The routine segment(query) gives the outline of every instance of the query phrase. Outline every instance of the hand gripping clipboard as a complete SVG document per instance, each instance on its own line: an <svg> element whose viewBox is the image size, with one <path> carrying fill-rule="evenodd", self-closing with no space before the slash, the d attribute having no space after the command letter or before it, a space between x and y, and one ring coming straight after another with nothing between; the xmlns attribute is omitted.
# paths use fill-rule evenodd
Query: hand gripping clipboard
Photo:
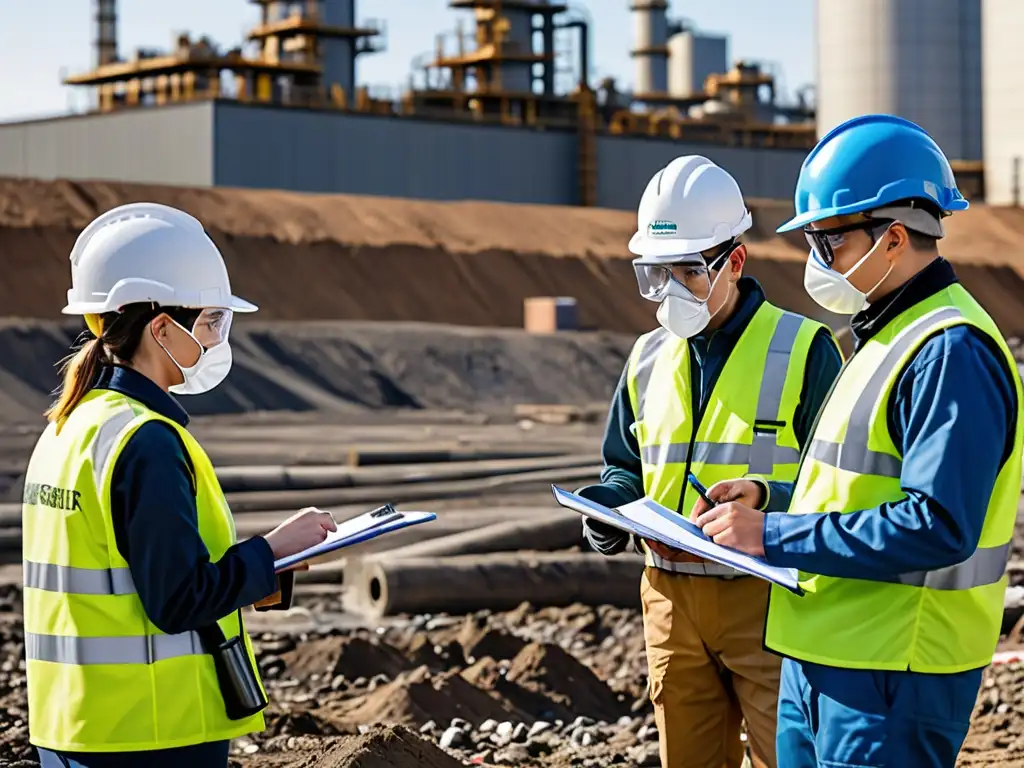
<svg viewBox="0 0 1024 768"><path fill-rule="evenodd" d="M799 595L805 594L799 583L799 572L794 569L772 566L763 559L715 543L694 524L677 513L647 498L616 508L608 508L552 485L552 492L559 505L628 533L649 539L761 578Z"/></svg>
<svg viewBox="0 0 1024 768"><path fill-rule="evenodd" d="M326 556L337 551L410 526L433 521L436 517L435 513L418 511L400 512L389 503L371 511L338 523L336 531L330 533L324 541L298 553L276 560L274 564L275 573L306 560L322 561L332 559Z"/></svg>

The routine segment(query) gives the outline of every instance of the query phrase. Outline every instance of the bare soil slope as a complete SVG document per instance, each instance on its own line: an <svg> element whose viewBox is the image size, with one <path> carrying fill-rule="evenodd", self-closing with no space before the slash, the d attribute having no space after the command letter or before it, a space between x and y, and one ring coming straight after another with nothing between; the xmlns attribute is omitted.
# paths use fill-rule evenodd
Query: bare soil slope
<svg viewBox="0 0 1024 768"><path fill-rule="evenodd" d="M313 322L262 322L244 317L232 330L233 369L225 383L209 393L188 399L188 410L195 415L237 413L269 410L337 412L394 407L434 410L507 411L517 403L584 405L608 400L632 343L632 336L605 332L532 335L518 329L470 328L421 323ZM65 356L82 327L80 323L0 318L0 423L37 421L59 382L54 364Z"/></svg>
<svg viewBox="0 0 1024 768"><path fill-rule="evenodd" d="M444 203L341 195L313 195L255 190L172 188L104 182L82 183L0 179L0 254L7 278L0 284L0 311L10 316L54 318L63 304L69 276L68 255L77 233L96 213L126 202L148 200L178 206L201 218L226 255L237 292L260 304L263 319L335 319L420 321L482 326L520 326L523 300L530 295L569 295L578 298L582 323L588 327L637 333L653 326L653 305L639 298L625 246L635 226L634 215L621 211L475 202ZM950 219L943 253L957 264L962 278L1010 335L1024 330L1024 210L975 207ZM751 201L756 226L748 236L753 256L748 272L761 280L775 303L832 322L808 299L801 288L805 248L800 239L775 236L774 229L790 212L788 202Z"/></svg>

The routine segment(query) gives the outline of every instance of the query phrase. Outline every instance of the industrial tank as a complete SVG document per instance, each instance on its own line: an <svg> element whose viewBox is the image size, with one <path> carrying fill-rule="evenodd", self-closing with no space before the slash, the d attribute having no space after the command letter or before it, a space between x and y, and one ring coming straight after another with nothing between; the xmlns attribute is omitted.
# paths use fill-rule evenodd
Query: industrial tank
<svg viewBox="0 0 1024 768"><path fill-rule="evenodd" d="M930 133L951 160L981 160L982 148L981 61L981 0L816 0L818 80L817 93L818 134L823 135L846 119L862 114L882 112L898 115L918 123ZM1007 0L1006 5L1024 5L1020 0Z"/></svg>
<svg viewBox="0 0 1024 768"><path fill-rule="evenodd" d="M1024 199L1021 188L1024 183L1024 45L1021 40L1021 32L1024 28L1024 2L1020 0L985 0L983 14L984 175L986 202L997 205L1021 205Z"/></svg>
<svg viewBox="0 0 1024 768"><path fill-rule="evenodd" d="M729 39L725 36L704 34L689 30L683 30L670 37L668 43L669 54L668 85L669 94L675 97L684 98L703 92L705 80L711 74L728 72L727 48Z"/></svg>
<svg viewBox="0 0 1024 768"><path fill-rule="evenodd" d="M668 38L669 26L667 16L667 0L632 0L630 4L634 29L632 56L635 69L633 91L638 96L660 94L666 94L668 89Z"/></svg>

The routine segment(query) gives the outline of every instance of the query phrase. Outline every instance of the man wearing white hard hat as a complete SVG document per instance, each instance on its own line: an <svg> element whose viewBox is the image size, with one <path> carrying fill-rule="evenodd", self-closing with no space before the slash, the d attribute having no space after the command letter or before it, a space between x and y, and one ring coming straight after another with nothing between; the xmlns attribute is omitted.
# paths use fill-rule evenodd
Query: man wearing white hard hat
<svg viewBox="0 0 1024 768"><path fill-rule="evenodd" d="M828 327L769 304L758 282L742 275L748 252L740 239L753 223L738 185L727 172L702 156L680 156L652 178L640 202L637 231L629 245L641 294L658 305L657 317L661 327L640 337L629 356L610 410L603 448L605 466L601 483L580 489L582 495L612 508L648 496L688 517L698 497L686 479L691 471L706 487L734 477L792 478L815 416L841 366L841 353ZM768 583L652 542L642 541L646 564L641 586L652 702L655 708L663 768L735 768L742 763L741 720L745 720L753 765L775 768L775 733L780 661L761 647L769 587ZM630 541L623 533L587 519L584 533L593 548L610 556L626 549ZM770 497L746 500L758 508L771 508Z"/></svg>

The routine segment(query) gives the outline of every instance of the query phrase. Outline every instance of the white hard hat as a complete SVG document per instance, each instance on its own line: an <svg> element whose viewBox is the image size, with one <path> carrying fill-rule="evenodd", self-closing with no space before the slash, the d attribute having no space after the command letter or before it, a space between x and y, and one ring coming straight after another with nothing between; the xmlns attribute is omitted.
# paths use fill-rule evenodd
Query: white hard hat
<svg viewBox="0 0 1024 768"><path fill-rule="evenodd" d="M115 208L100 215L81 232L71 253L72 288L67 292L68 304L61 312L71 315L103 314L133 303L154 302L160 305L196 308L224 308L239 312L256 312L256 306L232 294L223 257L198 220L181 210L154 203L132 203Z"/></svg>
<svg viewBox="0 0 1024 768"><path fill-rule="evenodd" d="M689 155L677 158L653 177L645 190L638 208L638 230L630 240L629 251L647 261L668 261L694 255L735 238L751 227L752 220L737 183L730 174L703 156Z"/></svg>

